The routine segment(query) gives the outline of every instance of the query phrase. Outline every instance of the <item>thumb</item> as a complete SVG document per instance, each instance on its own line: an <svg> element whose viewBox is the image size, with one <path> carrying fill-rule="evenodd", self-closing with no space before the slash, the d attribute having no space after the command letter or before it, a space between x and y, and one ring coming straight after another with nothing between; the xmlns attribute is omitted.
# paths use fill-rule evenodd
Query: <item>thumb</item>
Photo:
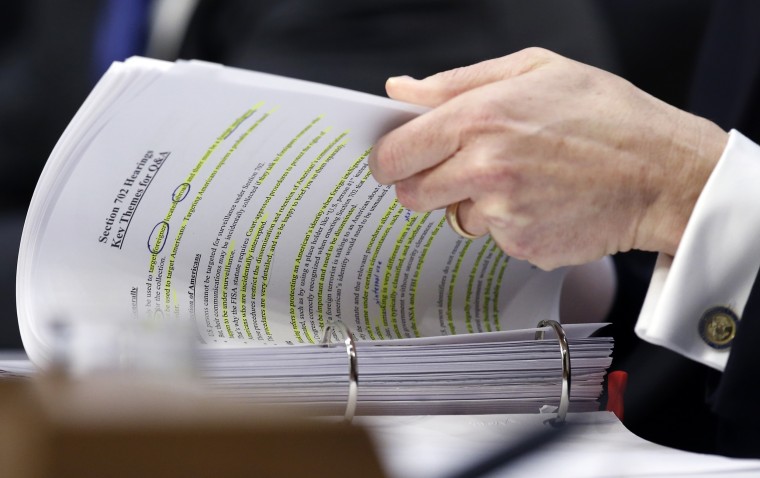
<svg viewBox="0 0 760 478"><path fill-rule="evenodd" d="M386 83L386 90L389 96L394 99L429 107L435 107L464 92L487 84L521 75L548 63L559 56L547 50L539 48L529 48L506 56L481 62L473 65L445 71L420 80L406 76L390 77Z"/></svg>

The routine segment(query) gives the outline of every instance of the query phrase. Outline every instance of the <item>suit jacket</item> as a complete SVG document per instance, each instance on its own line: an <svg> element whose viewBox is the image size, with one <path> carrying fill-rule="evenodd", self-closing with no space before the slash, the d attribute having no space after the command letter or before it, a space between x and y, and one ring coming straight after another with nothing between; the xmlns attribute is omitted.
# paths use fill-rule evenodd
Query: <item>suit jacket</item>
<svg viewBox="0 0 760 478"><path fill-rule="evenodd" d="M756 27L760 19L760 3L752 0L732 0L716 2L692 92L692 110L697 114L710 118L725 129L735 128L760 145L760 30ZM709 401L717 422L717 451L728 455L760 457L760 417L755 413L745 413L748 404L760 404L760 358L757 353L757 346L760 342L760 282L756 279L739 325L726 368L717 382ZM753 206L760 215L760 205Z"/></svg>
<svg viewBox="0 0 760 478"><path fill-rule="evenodd" d="M180 53L182 58L198 58L219 63L288 76L384 95L384 82L390 76L405 74L420 77L504 55L529 46L543 46L575 59L607 69L614 67L614 53L608 33L593 0L583 0L570 3L559 0L319 0L259 0L201 0L193 18Z"/></svg>
<svg viewBox="0 0 760 478"><path fill-rule="evenodd" d="M745 413L747 405L757 403L760 398L760 362L753 353L760 338L760 283L755 282L744 310L725 370L721 373L662 348L641 342L631 336L630 327L635 320L629 312L638 309L642 287L651 270L651 258L638 254L615 258L621 270L621 289L626 292L620 296L612 317L617 318L615 367L630 371L631 388L626 397L626 425L634 432L654 441L681 448L737 456L760 457L760 418ZM723 0L714 2L690 92L689 110L714 121L726 130L736 129L760 144L760 108L758 92L760 76L760 32L755 26L760 16L760 3L749 0ZM742 254L742 251L723 250L721 254ZM726 237L726 247L731 248L731 237ZM699 282L699 274L693 280Z"/></svg>

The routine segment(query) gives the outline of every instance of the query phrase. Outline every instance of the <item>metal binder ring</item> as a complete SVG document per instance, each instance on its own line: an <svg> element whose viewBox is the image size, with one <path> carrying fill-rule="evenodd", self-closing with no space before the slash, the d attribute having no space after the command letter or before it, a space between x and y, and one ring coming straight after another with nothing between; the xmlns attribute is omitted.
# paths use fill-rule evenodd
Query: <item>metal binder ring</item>
<svg viewBox="0 0 760 478"><path fill-rule="evenodd" d="M549 326L553 328L558 338L560 347L562 368L562 385L559 406L555 423L558 424L564 423L569 406L570 400L571 374L571 369L569 349L566 335L564 330L560 323L554 320L541 320L536 327L541 328ZM544 340L544 331L540 330L535 333L535 340Z"/></svg>
<svg viewBox="0 0 760 478"><path fill-rule="evenodd" d="M341 321L335 321L327 324L324 329L320 345L327 346L333 345L331 341L331 337L334 330L339 330L345 338L344 342L349 364L348 376L349 380L349 389L344 416L345 421L351 422L354 416L358 399L358 371L357 356L355 342L353 335L347 326Z"/></svg>

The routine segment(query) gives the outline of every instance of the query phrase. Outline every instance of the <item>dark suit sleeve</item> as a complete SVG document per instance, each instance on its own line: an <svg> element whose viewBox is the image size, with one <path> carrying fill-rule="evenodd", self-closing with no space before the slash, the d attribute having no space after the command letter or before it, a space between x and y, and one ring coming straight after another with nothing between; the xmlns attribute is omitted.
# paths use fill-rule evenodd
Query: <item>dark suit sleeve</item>
<svg viewBox="0 0 760 478"><path fill-rule="evenodd" d="M757 410L757 405L760 401L760 281L756 280L737 331L727 365L711 398L712 408L718 420L717 441L717 452L732 456L760 457L760 415Z"/></svg>
<svg viewBox="0 0 760 478"><path fill-rule="evenodd" d="M735 128L760 145L760 31L757 27L757 21L760 17L760 3L755 0L725 0L713 3L713 9L691 91L691 111L714 121L725 129ZM760 416L756 409L760 399L760 281L756 280L742 316L726 367L709 399L709 404L717 421L716 444L718 453L734 456L747 456L760 457ZM760 211L760 203L750 206Z"/></svg>

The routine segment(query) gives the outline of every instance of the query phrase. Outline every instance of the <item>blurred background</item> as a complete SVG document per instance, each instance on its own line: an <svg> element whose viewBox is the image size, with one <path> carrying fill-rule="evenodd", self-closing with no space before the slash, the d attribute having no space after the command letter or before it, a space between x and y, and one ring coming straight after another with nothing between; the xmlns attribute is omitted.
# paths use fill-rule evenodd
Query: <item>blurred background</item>
<svg viewBox="0 0 760 478"><path fill-rule="evenodd" d="M170 60L195 58L346 87L382 95L386 77L403 74L418 77L504 55L529 46L540 46L624 76L639 87L679 107L687 107L691 78L713 0L660 0L651 3L632 0L251 0L27 0L5 3L0 18L0 156L5 172L0 178L0 349L21 348L15 309L15 266L23 220L37 179L52 148L81 103L110 62L137 54ZM644 437L680 447L701 450L705 424L698 418L705 414L703 380L708 371L655 346L640 343L631 333L654 261L651 255L631 252L614 258L621 273L618 296L611 316L616 343L615 366L632 372L626 425ZM668 403L692 389L699 403ZM650 371L658 368L673 372L668 379L653 380ZM700 432L689 434L690 427L699 427Z"/></svg>

